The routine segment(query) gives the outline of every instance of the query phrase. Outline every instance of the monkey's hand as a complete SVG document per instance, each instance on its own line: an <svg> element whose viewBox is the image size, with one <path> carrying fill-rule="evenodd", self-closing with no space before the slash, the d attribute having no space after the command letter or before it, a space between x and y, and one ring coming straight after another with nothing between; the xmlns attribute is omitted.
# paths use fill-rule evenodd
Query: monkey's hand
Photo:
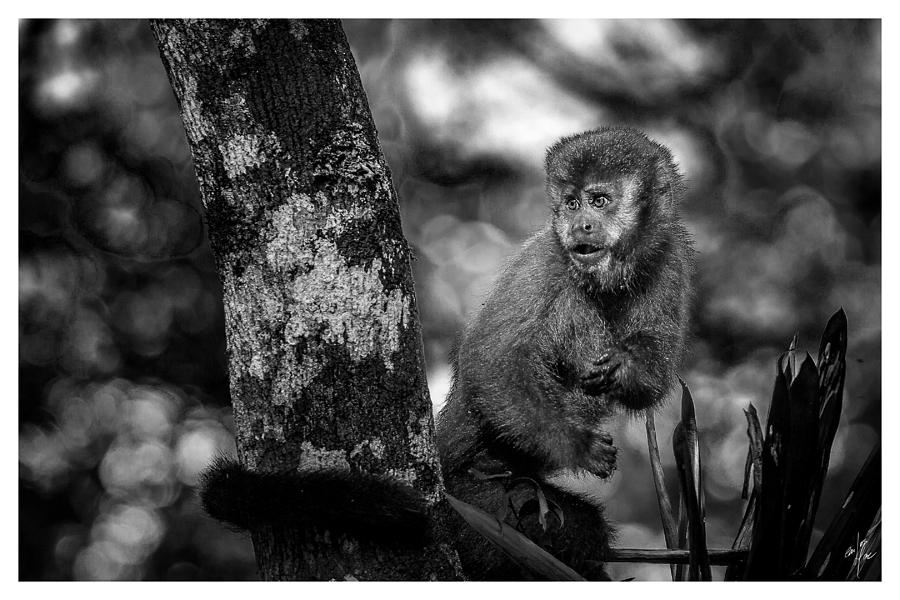
<svg viewBox="0 0 900 600"><path fill-rule="evenodd" d="M581 462L584 469L589 472L602 478L609 477L616 468L616 460L617 450L613 443L613 439L610 434L598 428L588 431L588 452Z"/></svg>
<svg viewBox="0 0 900 600"><path fill-rule="evenodd" d="M580 378L583 389L588 395L597 396L611 392L621 385L621 379L631 361L631 357L628 353L617 348L609 348L603 352L599 358L594 361Z"/></svg>

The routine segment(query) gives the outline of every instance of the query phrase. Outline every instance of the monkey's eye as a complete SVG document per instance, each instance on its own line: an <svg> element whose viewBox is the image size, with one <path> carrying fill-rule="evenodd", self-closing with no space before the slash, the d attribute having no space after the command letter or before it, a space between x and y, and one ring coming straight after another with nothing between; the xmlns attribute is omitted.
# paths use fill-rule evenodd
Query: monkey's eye
<svg viewBox="0 0 900 600"><path fill-rule="evenodd" d="M570 210L576 210L580 207L577 199L574 195L568 194L564 196L564 199L566 208Z"/></svg>
<svg viewBox="0 0 900 600"><path fill-rule="evenodd" d="M600 208L604 207L610 203L610 198L606 194L596 193L591 195L590 200L590 204L595 207Z"/></svg>

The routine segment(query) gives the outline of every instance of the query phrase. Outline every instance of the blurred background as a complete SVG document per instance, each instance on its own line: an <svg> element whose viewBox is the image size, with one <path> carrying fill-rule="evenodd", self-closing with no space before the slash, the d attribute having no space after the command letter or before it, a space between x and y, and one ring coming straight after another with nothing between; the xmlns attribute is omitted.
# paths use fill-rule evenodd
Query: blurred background
<svg viewBox="0 0 900 600"><path fill-rule="evenodd" d="M881 29L879 21L344 21L399 197L405 233L415 252L414 270L433 402L439 407L449 386L448 352L466 317L476 310L500 266L546 218L541 165L545 148L561 136L606 124L634 125L671 148L689 183L682 212L698 249L692 349L682 374L694 393L701 433L710 547L730 547L744 509L740 496L747 445L744 410L751 401L765 419L778 356L798 333L799 349L815 353L825 321L842 305L850 323L845 403L813 543L830 520L881 429ZM198 190L178 110L146 21L20 21L19 38L19 579L255 579L253 549L247 537L227 530L201 513L195 493L198 474L216 452L234 452L227 386L221 292L203 227ZM618 473L592 490L605 499L623 547L664 547L642 422L625 420L612 429L621 451ZM664 463L676 489L671 437L679 405L672 401L656 419ZM613 578L670 579L667 566L612 565Z"/></svg>

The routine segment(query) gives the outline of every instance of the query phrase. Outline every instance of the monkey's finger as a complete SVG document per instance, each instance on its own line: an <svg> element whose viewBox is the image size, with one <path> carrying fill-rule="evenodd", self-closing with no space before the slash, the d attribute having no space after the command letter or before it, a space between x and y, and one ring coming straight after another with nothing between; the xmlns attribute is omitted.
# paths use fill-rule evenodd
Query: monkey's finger
<svg viewBox="0 0 900 600"><path fill-rule="evenodd" d="M609 457L614 458L617 454L617 447L613 445L611 442L595 442L592 446L592 454L596 456Z"/></svg>
<svg viewBox="0 0 900 600"><path fill-rule="evenodd" d="M582 381L587 383L595 387L605 386L608 387L615 385L615 376L621 365L621 363L615 363L604 368L593 371L582 377Z"/></svg>
<svg viewBox="0 0 900 600"><path fill-rule="evenodd" d="M582 380L591 379L607 378L612 374L614 374L619 367L621 363L604 363L606 364L596 366L581 377Z"/></svg>
<svg viewBox="0 0 900 600"><path fill-rule="evenodd" d="M612 382L606 375L605 373L599 373L597 374L590 374L582 377L581 380L583 386L591 389L602 390L610 386Z"/></svg>
<svg viewBox="0 0 900 600"><path fill-rule="evenodd" d="M601 365L609 361L612 355L610 351L605 351L592 363L596 366Z"/></svg>
<svg viewBox="0 0 900 600"><path fill-rule="evenodd" d="M612 445L613 441L612 435L607 432L601 430L597 431L596 435L599 441L605 444Z"/></svg>
<svg viewBox="0 0 900 600"><path fill-rule="evenodd" d="M601 396L611 391L615 386L614 382L612 382L605 378L603 379L598 379L586 381L582 383L582 387L587 394L591 396Z"/></svg>

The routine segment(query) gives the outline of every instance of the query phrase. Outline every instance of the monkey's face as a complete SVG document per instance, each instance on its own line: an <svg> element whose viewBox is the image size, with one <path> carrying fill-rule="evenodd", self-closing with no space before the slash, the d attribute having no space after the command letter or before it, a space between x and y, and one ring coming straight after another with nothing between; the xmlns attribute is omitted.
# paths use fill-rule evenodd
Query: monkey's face
<svg viewBox="0 0 900 600"><path fill-rule="evenodd" d="M597 276L602 283L604 274L609 274L621 255L622 246L632 232L638 228L640 213L640 179L635 175L619 175L612 177L589 177L582 181L560 183L557 187L553 205L554 215L554 227L561 244L576 269Z"/></svg>

